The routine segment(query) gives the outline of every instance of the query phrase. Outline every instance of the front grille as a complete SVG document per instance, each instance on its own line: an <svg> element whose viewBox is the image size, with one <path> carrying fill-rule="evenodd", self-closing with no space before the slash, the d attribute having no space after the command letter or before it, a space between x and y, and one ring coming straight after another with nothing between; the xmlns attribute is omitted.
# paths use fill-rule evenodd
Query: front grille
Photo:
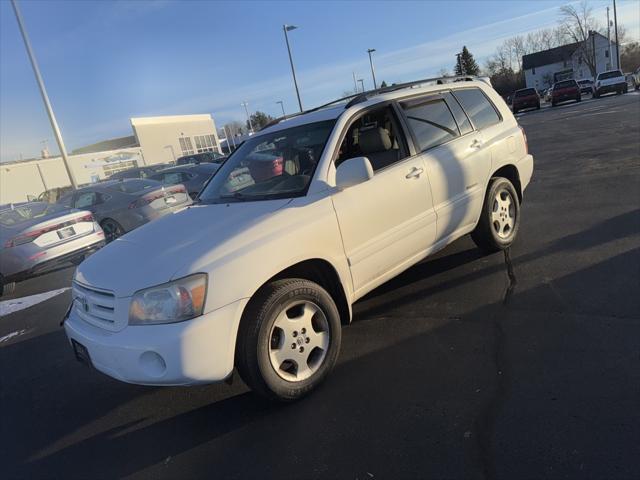
<svg viewBox="0 0 640 480"><path fill-rule="evenodd" d="M116 314L116 299L114 293L108 290L100 289L73 281L72 291L75 310L79 317L88 323L103 328L114 331L119 330Z"/></svg>

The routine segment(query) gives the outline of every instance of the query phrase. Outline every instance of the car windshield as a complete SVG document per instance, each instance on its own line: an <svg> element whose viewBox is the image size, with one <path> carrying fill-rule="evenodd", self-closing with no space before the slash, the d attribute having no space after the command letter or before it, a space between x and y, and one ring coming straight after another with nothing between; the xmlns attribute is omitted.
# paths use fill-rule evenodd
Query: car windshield
<svg viewBox="0 0 640 480"><path fill-rule="evenodd" d="M237 149L221 167L200 195L199 200L203 203L224 203L228 202L266 200L278 198L291 198L305 194L325 145L336 120L322 122L312 123L250 138Z"/></svg>
<svg viewBox="0 0 640 480"><path fill-rule="evenodd" d="M622 72L618 70L614 71L606 72L600 74L597 78L601 80L608 79L623 76Z"/></svg>
<svg viewBox="0 0 640 480"><path fill-rule="evenodd" d="M536 92L535 89L531 88L529 89L525 89L516 91L515 93L515 97L523 97L528 96L535 95Z"/></svg>
<svg viewBox="0 0 640 480"><path fill-rule="evenodd" d="M134 193L138 192L159 186L155 181L145 180L130 180L115 184L109 186L110 189L119 191L125 193Z"/></svg>
<svg viewBox="0 0 640 480"><path fill-rule="evenodd" d="M576 84L575 80L566 80L568 81L563 81L556 84L555 85L554 87L555 89L564 88L575 86L576 86Z"/></svg>
<svg viewBox="0 0 640 480"><path fill-rule="evenodd" d="M45 216L49 214L65 210L65 207L56 204L36 202L34 203L28 203L1 211L0 212L0 224L6 227L15 226L30 220Z"/></svg>
<svg viewBox="0 0 640 480"><path fill-rule="evenodd" d="M581 85L586 85L591 83L591 81L589 80L580 80L578 83Z"/></svg>

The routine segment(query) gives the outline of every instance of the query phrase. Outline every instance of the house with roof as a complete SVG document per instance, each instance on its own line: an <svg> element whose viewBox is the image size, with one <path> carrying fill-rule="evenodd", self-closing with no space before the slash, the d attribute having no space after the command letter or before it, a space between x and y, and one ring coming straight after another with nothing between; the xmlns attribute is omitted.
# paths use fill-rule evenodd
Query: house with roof
<svg viewBox="0 0 640 480"><path fill-rule="evenodd" d="M591 31L586 42L580 42L569 44L523 56L522 63L527 87L542 90L548 88L556 82L567 79L593 79L599 73L616 68L617 48L615 42L611 40L611 51L609 51L609 39L597 32ZM591 72L590 64L594 64L595 76Z"/></svg>

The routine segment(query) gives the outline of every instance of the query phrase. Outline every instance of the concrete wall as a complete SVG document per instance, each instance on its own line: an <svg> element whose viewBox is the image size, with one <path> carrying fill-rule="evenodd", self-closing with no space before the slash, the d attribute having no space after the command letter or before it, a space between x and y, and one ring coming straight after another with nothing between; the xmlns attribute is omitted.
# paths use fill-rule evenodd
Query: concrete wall
<svg viewBox="0 0 640 480"><path fill-rule="evenodd" d="M20 162L0 164L0 204L27 201L27 194L36 196L47 189L71 185L61 157ZM139 165L143 164L141 148L133 148L69 156L70 167L79 185L91 183L96 180L101 180L107 178L109 172L128 166L133 162Z"/></svg>
<svg viewBox="0 0 640 480"><path fill-rule="evenodd" d="M553 73L569 69L573 69L573 76L576 80L583 79L590 79L595 80L592 76L589 67L581 59L580 51L578 49L574 54L570 60L564 63L560 62L525 70L525 76L526 86L540 90L550 86L544 80L545 74L549 74L553 80ZM612 42L611 55L608 55L609 46L607 38L600 35L595 35L596 69L596 75L602 72L616 68L616 44ZM589 41L589 52L592 47L591 39Z"/></svg>
<svg viewBox="0 0 640 480"><path fill-rule="evenodd" d="M213 135L215 141L213 147L216 151L220 152L220 145L213 119L208 113L201 115L189 115L135 118L131 118L131 124L139 144L143 151L145 163L149 165L159 163L173 162L181 156L186 154L181 145L179 139L189 140L193 148L192 153L197 153L196 142L196 136Z"/></svg>

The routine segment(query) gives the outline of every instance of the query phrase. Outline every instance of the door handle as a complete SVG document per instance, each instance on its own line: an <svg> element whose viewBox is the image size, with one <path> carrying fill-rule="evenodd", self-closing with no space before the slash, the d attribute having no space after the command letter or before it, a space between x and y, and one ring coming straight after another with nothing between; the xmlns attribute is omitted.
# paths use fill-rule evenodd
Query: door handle
<svg viewBox="0 0 640 480"><path fill-rule="evenodd" d="M479 139L474 139L470 146L472 148L478 149L482 147L483 146L483 142Z"/></svg>
<svg viewBox="0 0 640 480"><path fill-rule="evenodd" d="M423 168L413 167L410 172L406 174L405 178L410 179L419 177L424 171L424 169Z"/></svg>

